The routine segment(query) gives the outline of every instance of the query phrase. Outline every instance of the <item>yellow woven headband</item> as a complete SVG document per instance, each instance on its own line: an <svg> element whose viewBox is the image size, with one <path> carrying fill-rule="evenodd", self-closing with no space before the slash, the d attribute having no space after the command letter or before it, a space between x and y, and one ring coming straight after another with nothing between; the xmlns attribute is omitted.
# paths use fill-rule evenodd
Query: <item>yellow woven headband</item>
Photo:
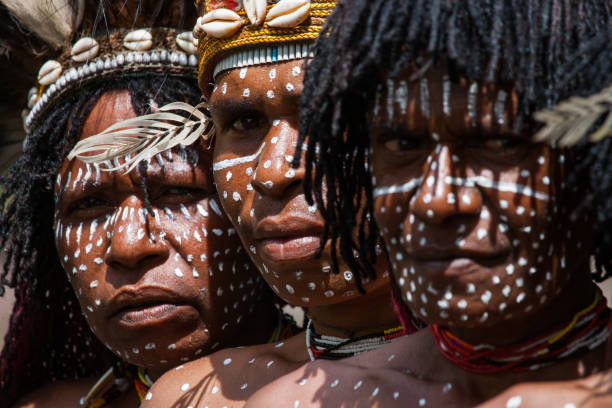
<svg viewBox="0 0 612 408"><path fill-rule="evenodd" d="M199 84L205 96L210 96L214 75L222 70L246 66L307 57L310 53L310 45L318 36L327 18L331 13L335 5L335 0L201 0L197 3L203 14L197 21L193 32L198 48L198 76Z"/></svg>

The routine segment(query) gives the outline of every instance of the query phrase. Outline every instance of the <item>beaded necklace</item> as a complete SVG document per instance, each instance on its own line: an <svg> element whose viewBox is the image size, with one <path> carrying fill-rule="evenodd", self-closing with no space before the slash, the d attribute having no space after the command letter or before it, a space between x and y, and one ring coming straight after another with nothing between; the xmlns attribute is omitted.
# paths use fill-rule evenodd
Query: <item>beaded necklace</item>
<svg viewBox="0 0 612 408"><path fill-rule="evenodd" d="M406 333L402 325L398 326L380 332L354 338L343 338L319 334L315 330L312 324L312 320L309 319L306 330L306 347L311 360L320 359L336 360L350 357L373 350L389 342L394 338L402 336Z"/></svg>
<svg viewBox="0 0 612 408"><path fill-rule="evenodd" d="M430 326L436 343L442 355L454 364L467 371L480 374L488 374L506 371L531 371L543 367L570 356L593 349L606 341L610 333L610 310L606 305L606 300L598 290L593 302L584 309L575 314L570 323L562 325L547 333L529 341L509 346L497 348L487 344L471 345L456 337L447 330L436 325Z"/></svg>

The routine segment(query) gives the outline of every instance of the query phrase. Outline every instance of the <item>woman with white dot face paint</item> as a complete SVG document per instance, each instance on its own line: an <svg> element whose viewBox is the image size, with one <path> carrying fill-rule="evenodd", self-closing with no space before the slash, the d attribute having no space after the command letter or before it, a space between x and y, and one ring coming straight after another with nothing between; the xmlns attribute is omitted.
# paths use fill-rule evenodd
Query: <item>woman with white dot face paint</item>
<svg viewBox="0 0 612 408"><path fill-rule="evenodd" d="M589 398L609 406L599 392L609 386L609 376L598 374L612 365L605 359L610 327L610 311L592 277L606 278L610 268L609 214L611 166L596 154L610 155L610 139L576 148L568 139L592 134L598 127L571 128L568 123L541 134L561 143L535 143L534 111L550 107L572 95L594 95L591 104L609 98L610 74L612 66L608 29L612 15L606 1L586 1L563 5L555 1L483 2L419 2L354 0L339 2L306 73L301 126L314 176L328 180L328 191L312 186L315 196L326 198L326 222L338 226L340 215L359 221L360 215L349 211L366 196L389 252L394 280L401 293L403 304L431 327L367 354L336 363L314 362L259 391L246 405L255 407L266 406L273 396L280 406L298 401L319 406L472 406L485 402L515 384L534 380L549 384L511 388L488 406L578 406ZM602 116L592 122L602 126L611 106L604 101ZM557 12L573 21L557 31ZM362 232L372 231L373 220L364 219ZM575 43L561 40L565 34L583 38ZM360 166L352 163L360 154L367 155ZM574 53L585 59L578 63L570 56ZM547 397L533 398L537 389ZM609 133L609 121L599 134ZM554 384L564 380L576 380L570 384ZM331 232L346 237L344 230ZM556 54L559 46L567 54ZM345 184L354 179L359 186Z"/></svg>
<svg viewBox="0 0 612 408"><path fill-rule="evenodd" d="M86 15L83 23L88 29L99 12L118 26L101 27L100 36L81 38L65 50L61 60L67 75L51 85L42 80L30 118L24 153L2 182L0 225L7 262L2 264L3 284L18 285L18 301L12 320L11 335L0 361L0 406L12 406L19 398L18 406L138 406L141 400L153 397L148 388L164 371L228 346L258 344L278 340L287 329L273 295L246 254L233 227L218 202L212 176L212 153L206 143L172 149L139 164L138 170L128 174L108 170L122 163L122 159L91 164L68 158L68 153L77 141L86 141L107 127L175 100L197 103L201 95L195 80L195 52L184 31L164 27L195 21L195 9L182 1L158 2L150 9L140 1L129 2L81 11ZM135 31L135 21L146 21L147 30Z"/></svg>
<svg viewBox="0 0 612 408"><path fill-rule="evenodd" d="M220 200L248 253L271 288L288 303L306 308L309 321L306 332L276 344L222 351L165 374L152 389L153 397L142 407L167 407L178 403L194 406L239 406L259 388L314 358L339 359L369 351L404 333L393 310L390 294L389 277L384 257L374 266L374 275L361 281L353 266L361 266L358 256L334 265L332 242L323 241L323 220L315 205L309 205L303 191L304 169L291 167L296 152L298 119L297 106L302 89L303 67L313 40L333 6L333 2L303 0L299 8L292 9L288 1L263 3L264 9L250 8L263 2L244 2L244 8L229 1L207 1L203 4L207 13L198 20L194 33L199 38L200 82L215 130L213 165L213 174ZM279 45L269 46L267 26L276 27L273 16L278 12L296 24L276 28L272 36ZM232 32L227 18L249 18L250 29ZM255 17L261 12L267 16L263 28ZM228 30L222 39L215 29L220 27ZM301 33L300 41L295 41L294 32ZM248 47L242 47L249 38Z"/></svg>

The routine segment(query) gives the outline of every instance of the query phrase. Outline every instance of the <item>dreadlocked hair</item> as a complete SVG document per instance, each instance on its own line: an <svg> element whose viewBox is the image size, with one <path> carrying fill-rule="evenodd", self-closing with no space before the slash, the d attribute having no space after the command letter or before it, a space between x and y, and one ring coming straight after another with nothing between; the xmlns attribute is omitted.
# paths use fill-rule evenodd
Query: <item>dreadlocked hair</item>
<svg viewBox="0 0 612 408"><path fill-rule="evenodd" d="M517 132L529 122L533 112L553 105L570 96L602 88L611 80L609 59L601 58L599 67L604 72L592 77L572 68L586 66L597 57L595 38L610 31L612 5L609 0L413 0L340 0L315 44L315 56L306 70L300 108L298 151L308 138L305 160L305 189L309 202L316 201L326 222L325 237L337 242L340 253L356 272L357 283L360 274L373 279L375 273L370 265L376 258L375 246L379 233L373 215L372 185L368 169L368 139L367 111L375 97L382 74L394 79L409 67L417 67L411 80L420 80L434 64L443 63L451 80L455 82L461 77L484 83L511 84L519 99L518 119L514 127ZM611 191L600 184L596 200L604 199L607 204L599 208L603 223L595 227L609 229ZM610 265L609 233L600 232L607 238L596 242L598 265ZM590 168L591 183L600 183L604 172L609 187L610 170L602 166ZM601 147L592 146L590 162L600 160ZM610 165L609 140L602 143L607 152L606 166ZM296 155L293 165L299 165L300 155ZM358 261L353 258L353 250L360 254ZM356 227L359 232L356 240L352 234ZM605 273L599 270L597 278L602 279ZM324 180L328 188L321 188Z"/></svg>
<svg viewBox="0 0 612 408"><path fill-rule="evenodd" d="M5 286L16 287L16 300L5 345L0 356L0 406L11 406L16 400L44 383L59 380L71 380L100 374L117 360L91 332L81 312L77 298L65 275L54 245L53 225L54 211L53 183L68 153L79 138L80 130L95 104L103 93L115 90L128 90L135 111L139 116L148 112L153 103L160 105L179 100L194 104L199 101L200 93L194 78L156 74L145 75L139 73L93 83L60 101L37 128L27 137L23 154L4 177L0 178L0 201L3 205L0 213L1 255L0 264L0 290L4 291ZM198 163L197 144L182 151L194 166ZM142 188L147 202L146 178L142 177ZM146 162L137 168L144 177Z"/></svg>

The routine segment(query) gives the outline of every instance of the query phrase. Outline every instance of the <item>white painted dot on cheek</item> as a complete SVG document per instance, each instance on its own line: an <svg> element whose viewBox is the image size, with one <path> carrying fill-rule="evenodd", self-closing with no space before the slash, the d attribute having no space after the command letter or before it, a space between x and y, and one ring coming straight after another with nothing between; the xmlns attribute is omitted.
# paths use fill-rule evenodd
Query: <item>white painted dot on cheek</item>
<svg viewBox="0 0 612 408"><path fill-rule="evenodd" d="M301 72L301 68L298 66L294 66L292 69L292 75L295 76L299 76Z"/></svg>
<svg viewBox="0 0 612 408"><path fill-rule="evenodd" d="M245 88L244 90L243 88L242 96L245 97L249 97L250 95L250 90L249 88Z"/></svg>
<svg viewBox="0 0 612 408"><path fill-rule="evenodd" d="M151 392L148 392L145 397L145 400L151 400L153 396Z"/></svg>
<svg viewBox="0 0 612 408"><path fill-rule="evenodd" d="M232 359L231 358L227 358L223 361L223 365L225 366L229 365L232 361Z"/></svg>
<svg viewBox="0 0 612 408"><path fill-rule="evenodd" d="M96 288L99 284L100 283L96 280L95 280L91 282L90 283L90 288Z"/></svg>
<svg viewBox="0 0 612 408"><path fill-rule="evenodd" d="M266 96L270 99L271 99L275 98L275 94L273 90L269 90L266 92Z"/></svg>
<svg viewBox="0 0 612 408"><path fill-rule="evenodd" d="M227 83L224 82L222 85L221 90L222 94L224 94L225 96L227 89Z"/></svg>
<svg viewBox="0 0 612 408"><path fill-rule="evenodd" d="M519 408L522 403L522 397L518 395L510 398L508 400L506 404L506 408Z"/></svg>
<svg viewBox="0 0 612 408"><path fill-rule="evenodd" d="M239 73L239 75L240 79L244 79L246 76L248 68L246 67L242 67Z"/></svg>

